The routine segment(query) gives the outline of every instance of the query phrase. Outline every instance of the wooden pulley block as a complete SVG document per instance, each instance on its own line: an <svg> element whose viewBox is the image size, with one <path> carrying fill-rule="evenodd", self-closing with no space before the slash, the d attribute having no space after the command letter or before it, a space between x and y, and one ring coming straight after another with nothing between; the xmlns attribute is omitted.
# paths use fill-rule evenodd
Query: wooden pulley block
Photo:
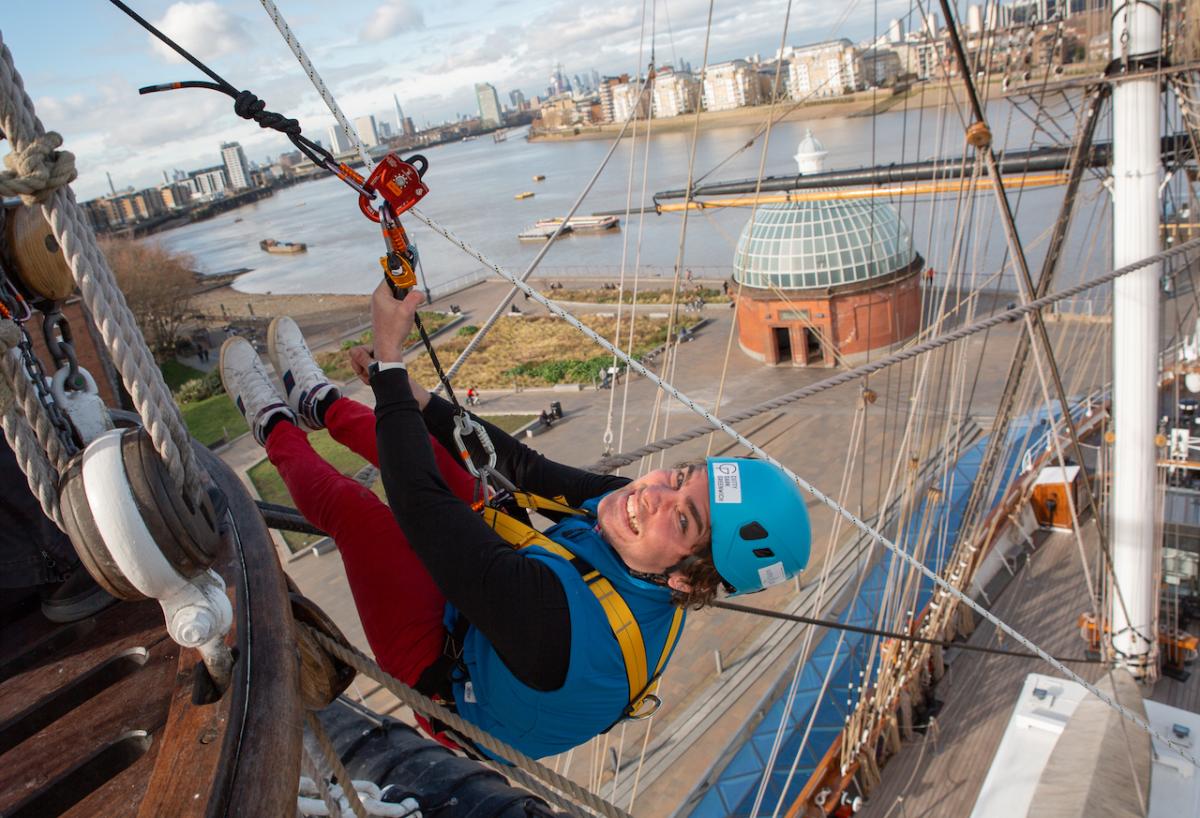
<svg viewBox="0 0 1200 818"><path fill-rule="evenodd" d="M356 674L354 669L336 657L329 654L304 625L315 629L342 645L350 647L349 642L336 625L313 601L297 592L290 592L289 596L295 625L296 638L301 662L301 697L306 709L315 711L325 708L349 687Z"/></svg>
<svg viewBox="0 0 1200 818"><path fill-rule="evenodd" d="M55 301L63 301L76 289L73 276L63 253L49 225L42 215L41 208L21 205L7 210L6 215L7 239L14 263L16 276L28 296Z"/></svg>
<svg viewBox="0 0 1200 818"><path fill-rule="evenodd" d="M93 440L85 450L74 456L60 478L59 495L64 526L83 564L104 589L120 599L164 598L192 578L204 573L216 560L221 544L219 523L211 500L206 496L198 509L176 488L144 428L112 429Z"/></svg>

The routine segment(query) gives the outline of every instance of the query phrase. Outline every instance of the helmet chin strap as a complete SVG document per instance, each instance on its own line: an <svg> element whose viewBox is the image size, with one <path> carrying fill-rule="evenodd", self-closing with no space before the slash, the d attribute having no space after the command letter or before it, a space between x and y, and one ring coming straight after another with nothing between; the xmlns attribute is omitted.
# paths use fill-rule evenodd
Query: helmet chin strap
<svg viewBox="0 0 1200 818"><path fill-rule="evenodd" d="M668 581L671 575L677 572L685 569L697 561L697 557L693 555L687 555L676 563L668 567L661 572L654 573L642 572L627 567L630 575L638 579L662 586L668 586Z"/></svg>

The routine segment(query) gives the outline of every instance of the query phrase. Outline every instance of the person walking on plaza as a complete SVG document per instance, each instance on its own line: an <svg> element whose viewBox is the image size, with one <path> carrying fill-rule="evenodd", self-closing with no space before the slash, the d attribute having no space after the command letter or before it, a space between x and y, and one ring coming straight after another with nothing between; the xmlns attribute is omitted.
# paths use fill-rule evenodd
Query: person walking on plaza
<svg viewBox="0 0 1200 818"><path fill-rule="evenodd" d="M686 608L705 605L724 587L729 593L749 593L784 581L804 569L808 561L810 530L803 497L794 482L769 462L719 457L654 471L638 479L596 474L551 461L482 420L497 453L497 468L524 492L561 499L547 515L560 520L542 534L513 521L532 544L518 549L501 535L508 527L472 509L478 485L454 456L455 407L414 382L400 359L421 296L416 290L398 302L383 285L373 296L374 349L352 349L353 370L375 391L375 410L342 396L313 360L294 321L277 317L268 332L268 352L287 390L278 393L256 352L244 339L230 338L220 350L223 382L306 518L332 536L341 551L348 581L370 647L384 671L455 708L462 717L532 757L561 753L608 729L642 705L677 643ZM389 505L321 459L310 446L305 430L321 429L380 468ZM599 589L611 605L625 608L620 634Z"/></svg>

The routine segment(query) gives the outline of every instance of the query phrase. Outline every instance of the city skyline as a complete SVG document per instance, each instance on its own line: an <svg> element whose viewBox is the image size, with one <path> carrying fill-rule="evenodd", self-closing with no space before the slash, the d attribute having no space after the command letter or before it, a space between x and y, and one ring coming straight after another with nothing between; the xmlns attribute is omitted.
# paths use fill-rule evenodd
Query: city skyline
<svg viewBox="0 0 1200 818"><path fill-rule="evenodd" d="M490 3L472 0L450 7L426 8L405 0L348 0L331 21L326 6L314 0L288 0L280 7L349 117L371 115L391 123L394 94L419 127L476 111L475 83L493 84L504 101L514 89L527 98L545 95L546 80L560 63L567 78L637 72L641 5L631 0L593 8L551 0L524 3L520 21ZM83 0L63 0L52 8L29 3L5 22L4 34L47 127L63 132L67 149L77 153L80 178L75 184L81 199L101 195L108 189L105 172L111 172L118 187L152 185L164 168L195 167L209 161L214 143L239 141L249 157L260 158L290 149L284 138L239 121L226 98L211 92L188 90L138 97L139 85L197 78L197 70L164 53L135 24L107 5ZM325 141L333 120L257 4L248 0L141 0L133 6L238 87L249 87L274 109L299 119L309 137ZM752 0L716 12L710 61L775 51L782 14L766 0ZM792 18L806 20L789 35L789 41L808 42L826 38L835 30L855 39L871 35L870 24L851 21L837 27L840 12L811 0ZM702 52L707 4L689 0L671 9L674 51L695 64ZM897 0L879 5L882 20L907 13L908 5ZM61 56L73 53L87 70L74 70ZM47 30L55 30L56 48L43 47ZM397 61L397 50L416 56ZM659 47L669 54L665 36Z"/></svg>

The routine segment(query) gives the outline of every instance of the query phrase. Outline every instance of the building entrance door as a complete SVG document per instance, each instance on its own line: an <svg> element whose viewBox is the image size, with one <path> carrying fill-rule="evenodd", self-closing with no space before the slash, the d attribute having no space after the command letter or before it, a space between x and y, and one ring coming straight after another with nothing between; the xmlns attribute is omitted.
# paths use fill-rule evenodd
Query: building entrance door
<svg viewBox="0 0 1200 818"><path fill-rule="evenodd" d="M790 331L788 327L774 327L772 331L776 353L776 363L791 363L793 359Z"/></svg>
<svg viewBox="0 0 1200 818"><path fill-rule="evenodd" d="M811 327L804 327L805 352L806 364L810 366L824 364L824 355L821 342L817 333Z"/></svg>

